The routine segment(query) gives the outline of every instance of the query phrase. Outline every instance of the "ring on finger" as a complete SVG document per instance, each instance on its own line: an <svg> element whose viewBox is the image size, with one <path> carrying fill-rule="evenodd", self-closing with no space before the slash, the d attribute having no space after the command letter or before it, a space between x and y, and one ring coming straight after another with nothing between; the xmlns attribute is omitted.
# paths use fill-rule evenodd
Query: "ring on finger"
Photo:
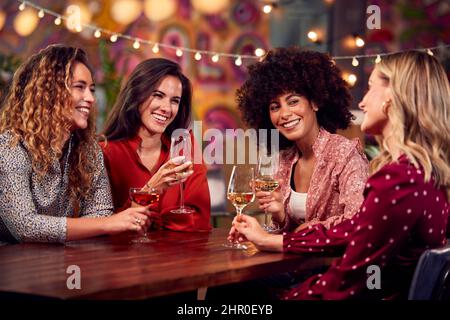
<svg viewBox="0 0 450 320"><path fill-rule="evenodd" d="M141 219L137 218L135 218L135 223L136 225L140 225L141 223Z"/></svg>

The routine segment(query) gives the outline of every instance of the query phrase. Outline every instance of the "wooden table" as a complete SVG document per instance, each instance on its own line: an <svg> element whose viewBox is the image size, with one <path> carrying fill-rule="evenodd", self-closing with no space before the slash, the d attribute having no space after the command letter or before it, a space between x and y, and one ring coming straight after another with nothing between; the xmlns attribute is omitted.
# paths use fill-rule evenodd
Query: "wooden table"
<svg viewBox="0 0 450 320"><path fill-rule="evenodd" d="M113 237L105 237L68 243L64 245L52 244L24 244L0 246L0 292L16 293L62 299L136 299L160 296L224 284L249 280L299 268L308 269L330 263L331 258L260 252L251 246L246 251L229 249L222 246L225 242L228 229L214 229L209 233L189 233L162 231L149 233L149 237L157 242L142 244L135 244L130 241L137 236L125 235ZM81 273L81 289L68 290L67 279L72 275L67 273L67 268L72 265L79 266Z"/></svg>

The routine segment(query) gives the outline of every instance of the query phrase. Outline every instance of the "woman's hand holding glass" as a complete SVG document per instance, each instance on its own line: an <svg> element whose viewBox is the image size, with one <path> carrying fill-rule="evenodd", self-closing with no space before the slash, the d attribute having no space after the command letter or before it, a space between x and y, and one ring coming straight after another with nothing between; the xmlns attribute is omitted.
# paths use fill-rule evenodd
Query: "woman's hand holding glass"
<svg viewBox="0 0 450 320"><path fill-rule="evenodd" d="M256 218L246 215L242 214L234 218L228 237L228 241L234 243L239 242L245 242L249 241L253 243L257 249L261 250L272 251L282 251L283 243L283 236L279 235L271 234L265 231Z"/></svg>
<svg viewBox="0 0 450 320"><path fill-rule="evenodd" d="M161 166L158 170L146 184L146 187L151 188L157 188L161 190L165 190L171 186L179 184L185 181L193 172L192 170L188 170L192 165L192 161L184 162L185 158L184 156L179 156L171 159ZM183 179L179 179L179 175L182 173L183 175Z"/></svg>
<svg viewBox="0 0 450 320"><path fill-rule="evenodd" d="M105 233L109 235L113 235L118 234L125 231L134 231L140 234L140 235L144 235L150 223L150 217L151 213L148 207L140 206L138 207L131 207L125 210L113 215L106 218L106 222L104 225L105 229Z"/></svg>
<svg viewBox="0 0 450 320"><path fill-rule="evenodd" d="M285 212L284 207L283 196L279 190L271 192L263 191L259 191L255 194L259 205L259 209L265 212L265 213L269 213L272 217L272 219L280 225L282 225L285 219Z"/></svg>

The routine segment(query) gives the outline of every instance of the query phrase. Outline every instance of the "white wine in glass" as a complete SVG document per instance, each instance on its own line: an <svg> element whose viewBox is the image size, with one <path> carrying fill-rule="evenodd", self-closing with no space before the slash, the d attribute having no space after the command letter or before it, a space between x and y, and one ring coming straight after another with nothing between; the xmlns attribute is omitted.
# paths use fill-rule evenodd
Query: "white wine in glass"
<svg viewBox="0 0 450 320"><path fill-rule="evenodd" d="M272 192L276 190L279 186L279 182L276 178L279 168L279 155L275 153L270 155L262 155L259 157L257 171L257 176L255 180L255 187L256 191ZM268 232L275 232L279 229L268 223L268 217L267 210L264 210L264 223L263 228Z"/></svg>
<svg viewBox="0 0 450 320"><path fill-rule="evenodd" d="M184 163L189 162L192 164L192 150L191 137L189 131L185 130L182 134L178 135L172 136L171 140L170 157L172 159L180 156L184 156ZM182 214L190 214L195 212L195 210L189 207L184 205L184 184L183 179L185 179L187 175L188 171L193 170L193 165L191 165L183 172L177 172L176 177L180 182L180 207L175 209L171 210L171 213ZM180 165L181 163L177 164Z"/></svg>
<svg viewBox="0 0 450 320"><path fill-rule="evenodd" d="M236 208L236 212L238 217L242 214L243 209L250 203L254 201L255 197L255 192L254 187L255 183L254 178L254 169L252 168L233 166L232 172L230 178L227 191L227 197ZM247 249L246 246L239 243L228 243L224 245L229 248L238 249Z"/></svg>

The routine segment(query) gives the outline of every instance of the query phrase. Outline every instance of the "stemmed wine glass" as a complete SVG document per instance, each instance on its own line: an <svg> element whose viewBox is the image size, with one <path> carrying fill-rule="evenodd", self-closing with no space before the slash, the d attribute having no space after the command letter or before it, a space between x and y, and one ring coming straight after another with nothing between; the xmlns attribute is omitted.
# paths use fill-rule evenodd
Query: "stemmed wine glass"
<svg viewBox="0 0 450 320"><path fill-rule="evenodd" d="M272 192L278 188L279 184L278 180L276 178L279 168L279 157L277 153L270 154L272 155L263 154L259 157L258 161L257 172L257 176L255 180L255 187L256 191ZM266 208L264 211L264 223L263 228L268 232L275 232L280 230L268 222L268 214Z"/></svg>
<svg viewBox="0 0 450 320"><path fill-rule="evenodd" d="M244 208L255 199L254 178L254 169L252 168L233 166L232 172L230 178L227 191L227 197L232 203L236 209L236 212L239 219L240 214L241 215ZM224 245L229 248L238 249L247 249L246 246L239 243L228 243Z"/></svg>
<svg viewBox="0 0 450 320"><path fill-rule="evenodd" d="M160 199L161 193L160 189L152 188L137 188L133 187L129 189L129 194L130 200L141 206L147 206L158 203ZM140 237L131 241L134 243L151 243L156 241L154 240L150 240L147 236L147 229L145 229L144 234ZM138 223L140 221L135 221Z"/></svg>
<svg viewBox="0 0 450 320"><path fill-rule="evenodd" d="M171 141L170 154L170 158L172 159L180 156L184 156L184 160L183 163L191 162L191 166L189 166L186 170L182 172L178 172L176 175L177 180L180 181L180 207L172 210L171 209L171 213L182 214L190 214L196 211L189 207L184 205L184 183L183 179L185 179L189 171L193 170L192 159L192 150L191 137L188 131L186 129L183 133L177 136L172 136ZM177 163L179 165L182 163Z"/></svg>

